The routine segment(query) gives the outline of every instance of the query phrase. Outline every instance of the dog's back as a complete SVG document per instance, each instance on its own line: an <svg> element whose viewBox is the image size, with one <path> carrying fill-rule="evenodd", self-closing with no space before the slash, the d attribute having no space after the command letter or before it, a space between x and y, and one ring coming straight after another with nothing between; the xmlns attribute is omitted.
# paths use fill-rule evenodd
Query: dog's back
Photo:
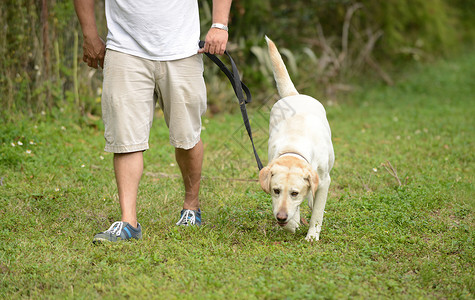
<svg viewBox="0 0 475 300"><path fill-rule="evenodd" d="M265 38L268 46L269 56L270 54L271 63L277 87L280 97L283 98L290 96L297 95L299 94L294 85L289 75L285 65L279 52L273 41L266 36Z"/></svg>
<svg viewBox="0 0 475 300"><path fill-rule="evenodd" d="M266 36L266 40L268 45L268 50L277 87L281 99L274 104L271 110L270 116L268 157L271 161L283 153L288 152L295 152L299 153L311 161L314 167L321 166L330 161L329 167L323 168L329 172L333 163L334 157L331 139L331 131L326 116L326 111L322 104L316 99L310 96L299 94L292 81L282 58L274 42ZM316 147L320 150L315 151Z"/></svg>

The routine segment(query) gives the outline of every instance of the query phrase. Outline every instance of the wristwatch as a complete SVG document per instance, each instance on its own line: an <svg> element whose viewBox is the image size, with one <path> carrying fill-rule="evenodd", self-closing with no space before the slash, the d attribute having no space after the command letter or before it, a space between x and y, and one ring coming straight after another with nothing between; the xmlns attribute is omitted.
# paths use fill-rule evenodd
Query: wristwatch
<svg viewBox="0 0 475 300"><path fill-rule="evenodd" d="M216 28L221 29L227 31L228 31L228 26L225 25L220 23L213 23L211 26L211 28Z"/></svg>

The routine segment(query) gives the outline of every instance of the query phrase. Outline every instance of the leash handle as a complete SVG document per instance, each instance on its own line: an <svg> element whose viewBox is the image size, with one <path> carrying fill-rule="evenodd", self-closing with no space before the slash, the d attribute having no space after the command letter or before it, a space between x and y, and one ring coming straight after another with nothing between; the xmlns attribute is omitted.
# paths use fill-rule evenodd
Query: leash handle
<svg viewBox="0 0 475 300"><path fill-rule="evenodd" d="M240 79L238 71L236 66L232 58L226 49L224 53L229 57L233 71L231 72L221 60L216 56L212 54L205 52L204 54L213 61L228 78L232 85L234 91L240 102L244 99L245 104L252 102L252 97L249 89ZM204 41L199 41L199 48L203 48L205 43ZM242 94L243 90L246 95L246 99ZM241 89L237 89L240 85Z"/></svg>
<svg viewBox="0 0 475 300"><path fill-rule="evenodd" d="M225 49L225 53L229 59L231 64L232 72L228 69L220 59L214 55L205 52L205 55L213 61L221 70L228 78L231 83L235 93L238 99L243 120L243 121L252 144L254 154L257 164L259 170L263 169L263 165L257 153L252 136L252 132L246 108L246 104L252 101L251 93L246 85L241 81L237 67L229 53ZM199 47L203 48L205 43L204 41L199 41ZM244 98L244 93L246 94L246 98Z"/></svg>

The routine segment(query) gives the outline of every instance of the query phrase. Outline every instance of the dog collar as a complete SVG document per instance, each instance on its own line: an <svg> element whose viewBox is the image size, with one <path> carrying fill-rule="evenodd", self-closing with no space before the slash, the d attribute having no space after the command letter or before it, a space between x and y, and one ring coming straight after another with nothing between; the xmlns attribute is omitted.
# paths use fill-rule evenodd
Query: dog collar
<svg viewBox="0 0 475 300"><path fill-rule="evenodd" d="M285 152L287 153L280 154L279 157L280 159L280 157L289 156L295 157L305 161L306 162L310 164L308 160L302 155L298 153L294 152Z"/></svg>

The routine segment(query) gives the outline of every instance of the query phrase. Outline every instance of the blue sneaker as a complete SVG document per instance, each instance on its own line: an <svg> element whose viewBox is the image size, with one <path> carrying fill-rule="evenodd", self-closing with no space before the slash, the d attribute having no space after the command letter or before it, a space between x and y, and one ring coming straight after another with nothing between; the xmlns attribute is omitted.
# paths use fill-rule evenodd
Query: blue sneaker
<svg viewBox="0 0 475 300"><path fill-rule="evenodd" d="M108 230L104 231L95 235L93 239L93 243L96 244L104 242L115 242L134 239L141 239L142 235L141 225L139 223L136 229L127 222L118 221L113 223Z"/></svg>
<svg viewBox="0 0 475 300"><path fill-rule="evenodd" d="M180 220L176 223L176 225L181 226L186 226L195 225L200 226L201 224L201 211L200 209L196 210L192 210L184 209L181 212L181 216Z"/></svg>

